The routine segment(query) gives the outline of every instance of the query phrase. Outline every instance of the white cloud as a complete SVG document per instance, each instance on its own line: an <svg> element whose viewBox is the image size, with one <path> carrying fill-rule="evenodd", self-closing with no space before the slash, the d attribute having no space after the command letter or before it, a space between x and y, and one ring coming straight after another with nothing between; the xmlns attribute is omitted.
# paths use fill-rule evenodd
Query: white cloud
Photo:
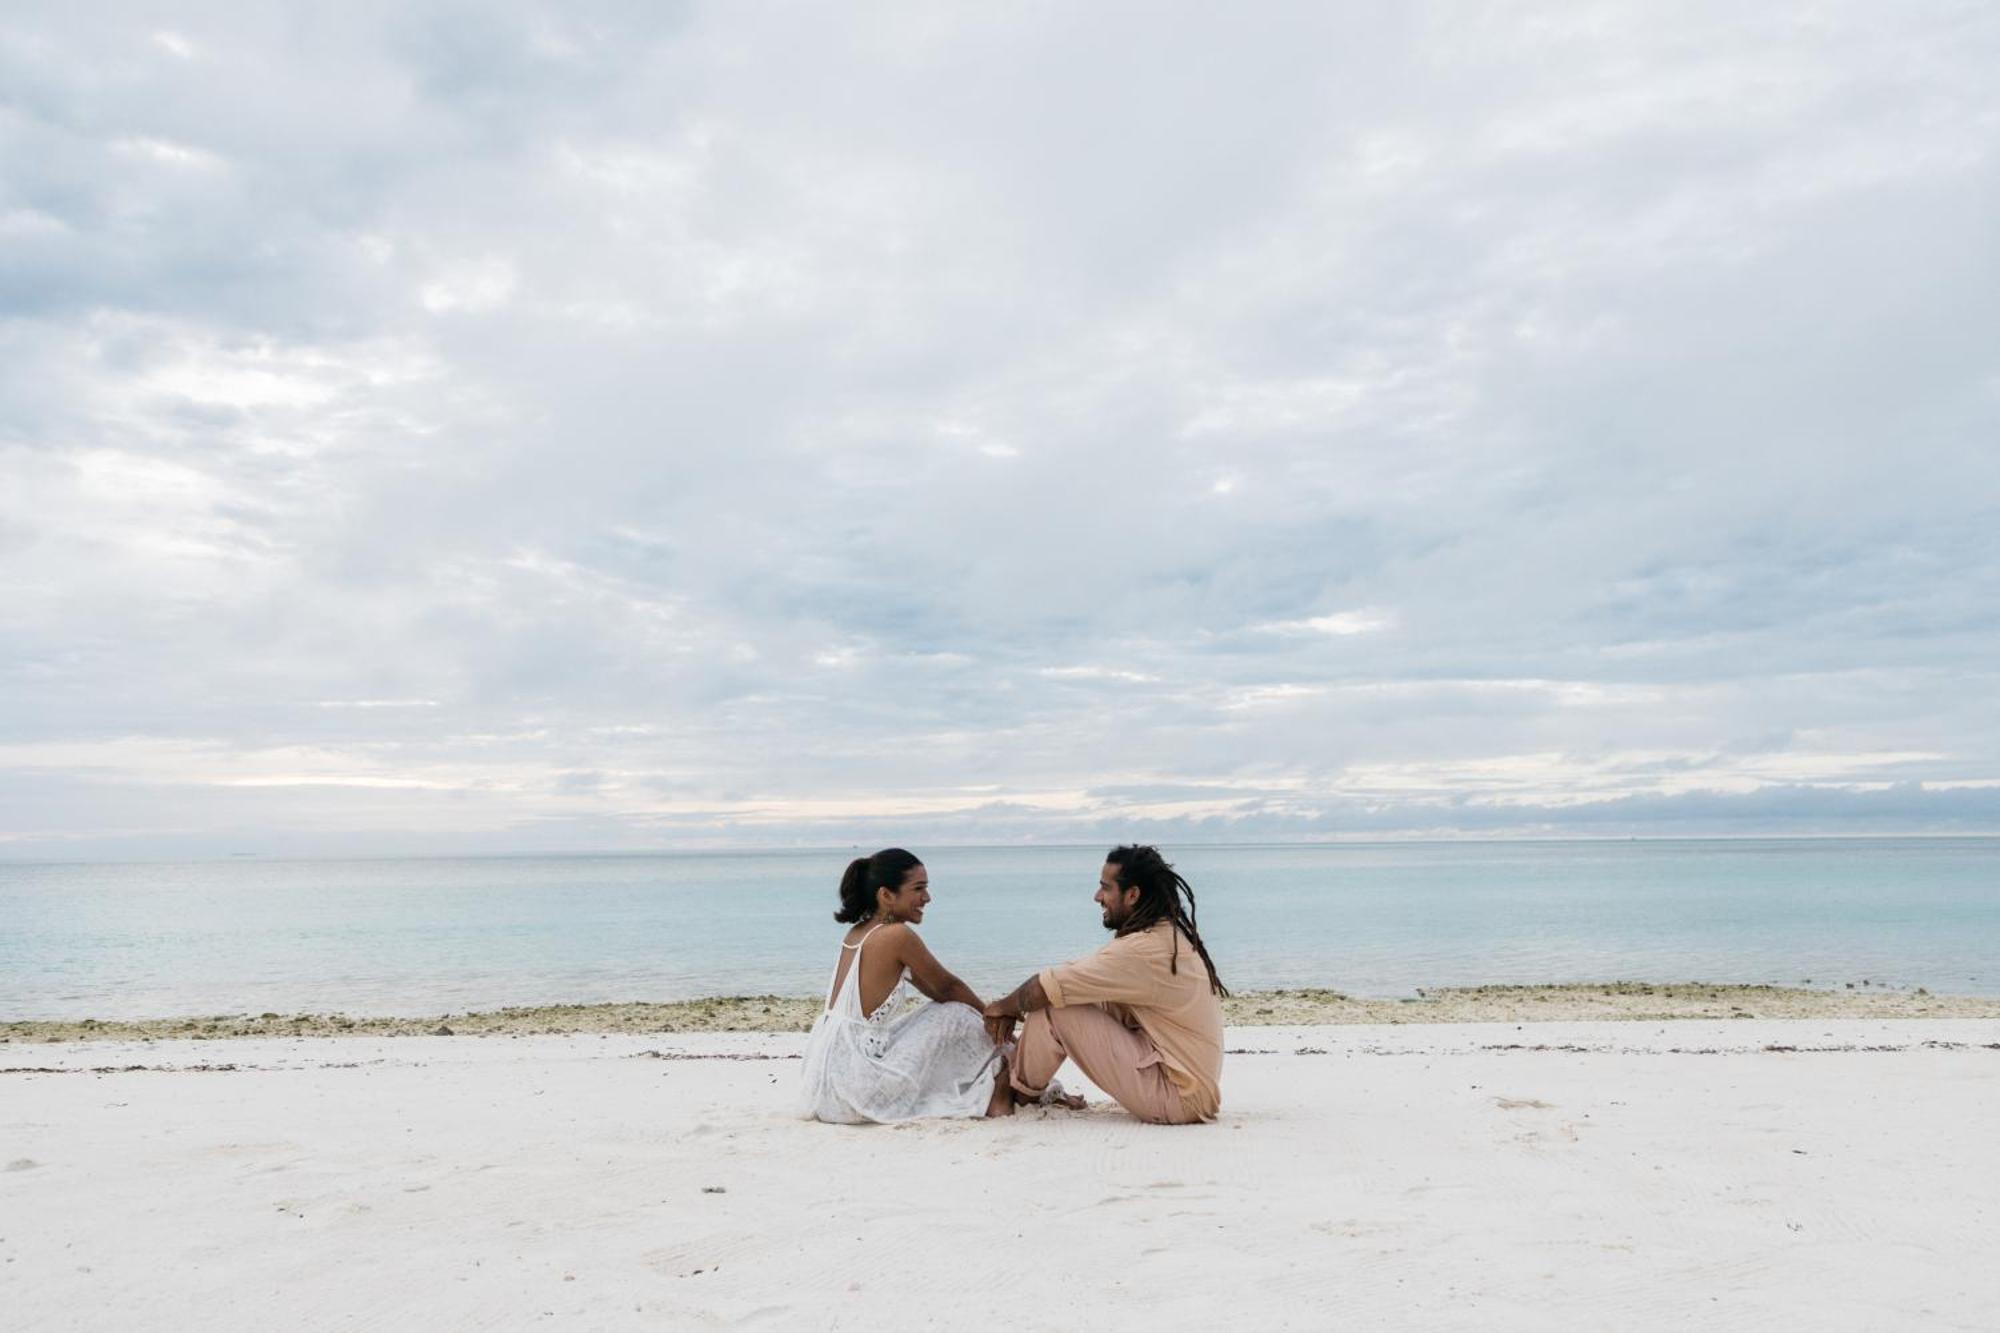
<svg viewBox="0 0 2000 1333"><path fill-rule="evenodd" d="M513 296L517 283L516 273L512 262L504 258L488 258L450 266L421 286L418 295L423 308L433 313L466 312L474 313L491 311L505 305Z"/></svg>
<svg viewBox="0 0 2000 1333"><path fill-rule="evenodd" d="M867 646L860 644L840 644L820 649L812 654L811 660L815 666L834 670L846 670L858 666L868 653Z"/></svg>
<svg viewBox="0 0 2000 1333"><path fill-rule="evenodd" d="M1153 683L1159 680L1158 676L1142 672L1091 665L1071 665L1069 666L1039 668L1036 674L1047 679L1099 681L1131 683Z"/></svg>
<svg viewBox="0 0 2000 1333"><path fill-rule="evenodd" d="M1341 637L1379 633L1394 626L1394 618L1390 614L1370 609L1355 609L1293 620L1266 623L1255 627L1257 632L1286 636L1317 635Z"/></svg>
<svg viewBox="0 0 2000 1333"><path fill-rule="evenodd" d="M118 152L168 166L203 171L219 170L227 165L224 159L216 153L196 146L153 137L138 137L118 140L112 145Z"/></svg>
<svg viewBox="0 0 2000 1333"><path fill-rule="evenodd" d="M1293 682L1246 687L1227 691L1219 705L1223 710L1236 710L1291 703L1321 697L1328 693L1327 687Z"/></svg>

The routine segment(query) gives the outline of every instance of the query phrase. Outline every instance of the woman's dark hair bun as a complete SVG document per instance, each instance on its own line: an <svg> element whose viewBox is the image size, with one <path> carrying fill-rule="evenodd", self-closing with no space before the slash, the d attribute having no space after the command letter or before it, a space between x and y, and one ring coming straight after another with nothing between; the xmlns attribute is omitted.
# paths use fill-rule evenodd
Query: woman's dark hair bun
<svg viewBox="0 0 2000 1333"><path fill-rule="evenodd" d="M880 888L898 889L910 870L922 864L913 854L900 848L886 848L869 857L856 858L846 868L840 884L840 909L833 914L836 922L847 924L858 922L873 914L876 906L876 891Z"/></svg>

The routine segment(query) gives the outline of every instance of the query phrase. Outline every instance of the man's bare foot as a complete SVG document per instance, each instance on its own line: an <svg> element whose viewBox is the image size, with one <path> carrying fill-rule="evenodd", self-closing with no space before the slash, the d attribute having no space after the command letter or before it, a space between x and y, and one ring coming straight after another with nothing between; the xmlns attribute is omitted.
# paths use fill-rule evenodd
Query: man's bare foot
<svg viewBox="0 0 2000 1333"><path fill-rule="evenodd" d="M1075 1111L1084 1110L1086 1103L1081 1095L1064 1093L1045 1100L1014 1090L1013 1100L1016 1105L1043 1105Z"/></svg>

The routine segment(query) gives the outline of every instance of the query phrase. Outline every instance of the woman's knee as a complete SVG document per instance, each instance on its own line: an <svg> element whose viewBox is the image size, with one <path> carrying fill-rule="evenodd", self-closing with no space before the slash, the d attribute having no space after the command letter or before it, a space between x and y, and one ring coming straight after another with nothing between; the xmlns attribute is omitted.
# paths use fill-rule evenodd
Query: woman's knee
<svg viewBox="0 0 2000 1333"><path fill-rule="evenodd" d="M956 1001L940 1002L946 1016L945 1021L955 1032L966 1032L979 1031L983 1036L985 1029L984 1021L981 1014L967 1005Z"/></svg>

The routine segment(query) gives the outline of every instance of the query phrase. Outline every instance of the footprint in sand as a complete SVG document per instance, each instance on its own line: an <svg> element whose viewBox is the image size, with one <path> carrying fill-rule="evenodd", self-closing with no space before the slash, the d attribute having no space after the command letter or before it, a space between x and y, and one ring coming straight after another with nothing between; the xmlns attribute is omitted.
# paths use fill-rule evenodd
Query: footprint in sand
<svg viewBox="0 0 2000 1333"><path fill-rule="evenodd" d="M33 1159L25 1158L20 1158L9 1161L4 1169L9 1172L22 1171L38 1168L41 1164Z"/></svg>
<svg viewBox="0 0 2000 1333"><path fill-rule="evenodd" d="M1460 1197L1474 1193L1473 1187L1463 1184L1446 1182L1421 1184L1409 1187L1402 1191L1405 1197L1439 1196L1444 1197Z"/></svg>

